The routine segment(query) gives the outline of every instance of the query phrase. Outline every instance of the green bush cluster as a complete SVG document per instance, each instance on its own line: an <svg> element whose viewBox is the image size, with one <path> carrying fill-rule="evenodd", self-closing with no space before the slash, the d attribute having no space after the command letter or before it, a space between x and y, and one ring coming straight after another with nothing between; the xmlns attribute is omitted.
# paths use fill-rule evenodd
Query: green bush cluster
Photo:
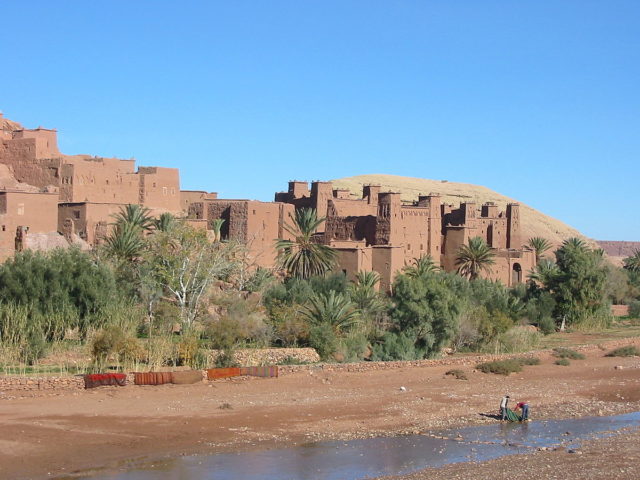
<svg viewBox="0 0 640 480"><path fill-rule="evenodd" d="M610 357L621 357L640 356L640 349L634 346L626 346L615 349L607 353L605 356Z"/></svg>
<svg viewBox="0 0 640 480"><path fill-rule="evenodd" d="M476 365L477 369L484 373L490 373L503 375L507 376L511 373L516 373L522 371L522 364L518 360L512 359L505 360L500 360L496 361L486 362Z"/></svg>
<svg viewBox="0 0 640 480"><path fill-rule="evenodd" d="M561 347L557 348L554 348L553 353L554 356L561 359L582 360L586 358L585 355L578 352L568 348Z"/></svg>

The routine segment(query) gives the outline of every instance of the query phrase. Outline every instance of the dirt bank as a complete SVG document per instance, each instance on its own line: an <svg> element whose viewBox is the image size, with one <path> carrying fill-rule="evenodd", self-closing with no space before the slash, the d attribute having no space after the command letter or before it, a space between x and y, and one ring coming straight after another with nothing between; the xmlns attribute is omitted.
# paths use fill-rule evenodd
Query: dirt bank
<svg viewBox="0 0 640 480"><path fill-rule="evenodd" d="M322 439L337 439L420 432L453 426L494 422L488 415L495 413L501 395L507 391L515 400L526 399L531 403L533 418L603 415L640 410L640 358L606 358L602 350L595 348L587 352L587 360L573 361L569 367L556 366L549 354L541 356L542 366L525 367L522 373L504 377L473 372L471 367L463 367L469 379L460 381L444 374L449 366L413 367L357 372L330 372L319 369L298 372L276 379L235 379L206 384L121 388L113 387L0 401L0 478L36 478L60 476L79 470L99 467L118 468L125 459L144 457L151 458L304 442Z"/></svg>

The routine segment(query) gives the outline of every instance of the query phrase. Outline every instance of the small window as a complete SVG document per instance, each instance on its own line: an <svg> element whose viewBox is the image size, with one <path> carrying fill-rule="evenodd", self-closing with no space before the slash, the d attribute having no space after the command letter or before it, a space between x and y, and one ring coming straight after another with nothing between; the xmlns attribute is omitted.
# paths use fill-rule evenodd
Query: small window
<svg viewBox="0 0 640 480"><path fill-rule="evenodd" d="M17 210L17 214L20 215L24 215L24 204L18 204Z"/></svg>
<svg viewBox="0 0 640 480"><path fill-rule="evenodd" d="M2 231L6 231L6 225L2 225Z"/></svg>
<svg viewBox="0 0 640 480"><path fill-rule="evenodd" d="M171 188L171 195L175 195L176 191L175 192L175 188Z"/></svg>
<svg viewBox="0 0 640 480"><path fill-rule="evenodd" d="M156 182L154 182L153 185L154 189L157 185Z"/></svg>
<svg viewBox="0 0 640 480"><path fill-rule="evenodd" d="M76 219L80 219L80 211L78 210L74 210L73 213L74 218Z"/></svg>
<svg viewBox="0 0 640 480"><path fill-rule="evenodd" d="M255 209L252 211L253 215L257 214L256 213L256 210Z"/></svg>
<svg viewBox="0 0 640 480"><path fill-rule="evenodd" d="M167 187L163 187L163 195L165 195L166 196L168 192L168 191Z"/></svg>

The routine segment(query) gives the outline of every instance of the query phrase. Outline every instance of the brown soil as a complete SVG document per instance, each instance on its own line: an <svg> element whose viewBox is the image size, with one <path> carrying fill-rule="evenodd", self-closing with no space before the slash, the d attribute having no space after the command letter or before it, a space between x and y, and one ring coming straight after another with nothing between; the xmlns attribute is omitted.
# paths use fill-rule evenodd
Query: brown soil
<svg viewBox="0 0 640 480"><path fill-rule="evenodd" d="M471 367L462 368L470 380L457 380L444 374L450 367L441 366L401 368L360 372L329 372L320 368L299 372L274 379L236 379L196 385L168 385L153 387L105 387L93 390L8 399L8 392L0 395L0 477L9 479L53 477L91 468L120 468L125 459L140 458L159 459L169 456L291 444L323 439L341 439L421 432L454 426L495 422L489 415L495 414L501 395L507 391L514 400L527 399L531 406L533 419L561 416L605 415L640 410L640 358L607 358L596 348L587 353L587 360L574 361L567 367L553 365L553 357L542 355L542 365L525 367L522 373L505 377L474 372ZM526 464L540 469L541 475L529 473L528 478L546 478L542 471L554 462L580 465L595 458L599 451L612 445L621 449L639 438L636 432L630 437L616 437L584 449L585 454L572 456L562 452L540 452L527 457ZM516 457L484 463L487 478L508 478L498 476ZM445 478L483 478L464 472L465 466L450 466L437 471L454 472ZM601 474L618 471L623 463L600 463ZM583 478L580 466L562 475L563 479ZM406 478L442 478L430 471L427 476ZM510 478L525 478L513 476L516 467L509 467ZM634 468L639 467L636 453L632 458ZM635 478L613 475L609 478Z"/></svg>

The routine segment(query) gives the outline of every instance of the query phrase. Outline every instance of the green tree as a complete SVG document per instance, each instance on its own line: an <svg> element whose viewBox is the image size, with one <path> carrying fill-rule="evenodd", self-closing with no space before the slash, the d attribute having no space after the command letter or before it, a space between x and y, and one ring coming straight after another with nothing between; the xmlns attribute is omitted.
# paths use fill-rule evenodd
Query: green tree
<svg viewBox="0 0 640 480"><path fill-rule="evenodd" d="M375 333L375 325L372 324L381 318L379 317L384 314L387 309L387 305L385 301L385 296L376 291L376 285L379 283L380 277L378 273L373 271L365 272L360 271L356 275L356 280L350 286L349 291L349 295L352 301L360 312L363 321L366 322L368 327L374 329L371 333Z"/></svg>
<svg viewBox="0 0 640 480"><path fill-rule="evenodd" d="M458 274L466 277L470 280L476 280L482 272L491 272L491 266L495 263L494 259L495 255L492 250L481 237L469 238L468 245L462 245L457 254L456 264L458 267Z"/></svg>
<svg viewBox="0 0 640 480"><path fill-rule="evenodd" d="M214 219L212 222L212 229L214 233L214 241L216 242L220 242L222 238L221 235L221 230L223 225L225 221L225 219Z"/></svg>
<svg viewBox="0 0 640 480"><path fill-rule="evenodd" d="M170 213L166 212L161 214L158 218L152 220L152 224L154 228L158 231L167 232L174 228L177 222L176 217Z"/></svg>
<svg viewBox="0 0 640 480"><path fill-rule="evenodd" d="M536 263L539 263L544 254L551 248L551 243L547 239L540 237L531 237L528 242L528 246L534 250L536 258Z"/></svg>
<svg viewBox="0 0 640 480"><path fill-rule="evenodd" d="M431 274L438 271L439 269L435 264L432 257L429 255L425 255L418 258L414 258L411 265L404 268L403 271L404 274L414 278Z"/></svg>
<svg viewBox="0 0 640 480"><path fill-rule="evenodd" d="M154 224L153 218L150 213L149 209L140 205L134 204L129 204L120 209L119 213L113 215L115 225L126 224L133 225L144 231L150 231Z"/></svg>
<svg viewBox="0 0 640 480"><path fill-rule="evenodd" d="M235 251L235 243L212 243L208 241L205 231L197 230L186 225L181 225L168 232L160 232L150 237L147 257L150 267L150 273L158 284L169 296L173 298L180 309L180 320L185 327L190 327L201 312L206 292L213 281L228 278L236 267Z"/></svg>
<svg viewBox="0 0 640 480"><path fill-rule="evenodd" d="M96 314L119 296L113 271L106 265L95 260L91 255L76 248L58 249L46 253L28 251L20 252L0 266L0 302L8 302L31 307L34 315L40 315L49 320L56 319L64 324L58 329L80 327L83 334L96 318Z"/></svg>
<svg viewBox="0 0 640 480"><path fill-rule="evenodd" d="M136 224L122 222L124 223L116 223L113 229L105 240L104 249L107 255L119 262L132 263L140 259L146 246L140 227Z"/></svg>
<svg viewBox="0 0 640 480"><path fill-rule="evenodd" d="M312 296L306 309L303 313L308 320L314 325L318 325L322 324L331 326L337 334L354 324L358 319L358 313L352 301L345 295L331 290L326 294L319 294Z"/></svg>
<svg viewBox="0 0 640 480"><path fill-rule="evenodd" d="M334 249L329 246L318 243L313 239L313 235L318 227L324 222L325 218L317 218L315 209L304 208L296 210L295 216L289 216L293 221L292 225L288 224L284 225L285 230L293 236L295 240L280 239L276 241L276 248L278 252L278 263L285 271L288 276L297 278L306 279L316 275L323 275L334 267L337 255Z"/></svg>
<svg viewBox="0 0 640 480"><path fill-rule="evenodd" d="M393 330L398 334L402 334L404 338L411 338L416 352L420 357L427 357L438 353L455 335L462 304L439 275L412 277L405 275L399 275L394 282L393 289L391 317L395 325Z"/></svg>
<svg viewBox="0 0 640 480"><path fill-rule="evenodd" d="M556 318L567 324L576 323L591 318L595 318L604 314L607 309L606 300L606 270L603 257L589 248L581 239L573 238L565 241L555 254L556 258L557 273L547 280L545 287L553 296L556 303Z"/></svg>
<svg viewBox="0 0 640 480"><path fill-rule="evenodd" d="M529 274L529 280L538 283L544 287L550 286L553 282L555 277L559 272L558 268L555 262L549 259L543 258L535 267Z"/></svg>

